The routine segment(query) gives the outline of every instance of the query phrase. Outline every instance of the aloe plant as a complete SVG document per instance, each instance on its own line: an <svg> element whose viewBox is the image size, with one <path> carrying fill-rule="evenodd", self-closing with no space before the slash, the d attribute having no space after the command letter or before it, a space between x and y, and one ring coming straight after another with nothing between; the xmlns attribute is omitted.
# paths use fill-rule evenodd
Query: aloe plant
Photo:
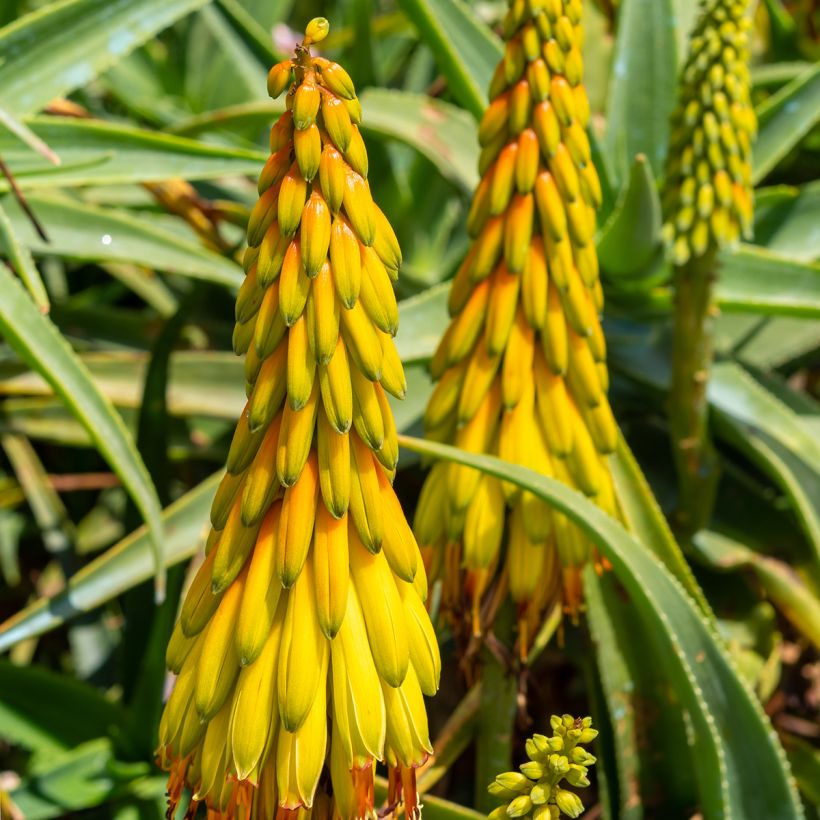
<svg viewBox="0 0 820 820"><path fill-rule="evenodd" d="M596 812L607 818L814 816L820 809L810 695L799 670L816 661L820 597L820 242L817 235L820 78L808 15L796 4L764 0L750 5L749 104L759 125L745 182L753 189L754 217L741 241L708 245L708 291L705 330L712 355L697 365L699 442L714 468L707 502L691 504L700 487L672 456L687 439L682 383L680 286L693 263L666 245L695 231L678 202L688 122L710 109L726 78L710 72L712 102L693 107L702 23L691 0L525 0L488 4L455 0L6 0L0 14L0 574L0 813L31 818L165 816L167 775L154 764L160 718L173 678L165 669L166 648L185 592L213 541L206 526L246 396L246 366L234 353L234 301L254 300L242 263L259 174L279 144L268 135L290 103L267 96L266 73L292 55L313 15L331 20L310 45L318 66L344 65L350 77L328 81L337 98L355 84L362 150L348 157L394 230L404 258L394 287L399 320L394 346L406 376L405 400L379 406L400 433L390 444L394 495L410 522L429 475L480 476L523 509L542 510L583 539L585 560L572 565L572 606L538 591L538 615L528 617L507 587L506 535L482 589L447 590L446 546L422 550L430 584L426 603L442 658L440 692L425 700L433 755L418 754L353 780L375 809L393 810L401 792L428 820ZM516 45L537 19L539 49L563 36L558 22L568 8L572 18L571 67L543 60L551 77L571 76L581 55L590 124L566 139L590 147L576 167L594 166L600 186L593 245L600 265L602 324L615 426L604 451L609 502L542 474L538 459L511 456L509 447L457 448L458 435L424 437L422 419L441 371L432 360L450 323L447 295L471 245L470 204L489 166L486 107L502 95L496 66L518 82L530 76L516 62L535 39ZM598 736L582 721L584 748L559 754L572 727L549 715L590 714ZM395 331L392 298L364 304L385 339ZM331 777L319 774L315 818L330 811ZM346 136L317 112L320 148ZM364 413L357 409L362 452L379 451ZM319 221L302 252L318 274ZM301 181L313 184L308 139L300 139ZM180 780L175 796L181 818L192 794ZM369 254L367 218L350 232ZM538 590L543 573L527 580L518 561L516 583ZM253 772L243 772L242 799L254 799ZM549 140L538 172L550 173ZM452 609L467 598L477 615ZM675 512L695 509L683 528Z"/></svg>

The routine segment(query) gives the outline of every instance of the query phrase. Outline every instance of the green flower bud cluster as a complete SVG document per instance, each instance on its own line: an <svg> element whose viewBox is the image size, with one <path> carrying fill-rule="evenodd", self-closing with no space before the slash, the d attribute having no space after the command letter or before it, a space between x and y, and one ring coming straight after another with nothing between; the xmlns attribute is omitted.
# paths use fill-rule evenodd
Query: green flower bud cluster
<svg viewBox="0 0 820 820"><path fill-rule="evenodd" d="M588 770L597 759L582 747L596 738L598 733L591 725L591 718L574 718L570 715L554 716L549 720L554 734L550 737L538 733L526 741L526 750L529 760L520 766L520 772L507 772L498 776L487 789L492 795L504 800L506 804L491 811L489 820L505 820L509 818L532 818L536 820L556 820L563 814L572 818L578 818L584 810L581 799L573 792L561 786L563 782L572 787L589 787Z"/></svg>
<svg viewBox="0 0 820 820"><path fill-rule="evenodd" d="M752 164L752 143L756 134L757 125L750 97L749 62L749 39L750 21L746 15L748 0L702 0L701 15L691 37L689 57L682 73L680 99L672 120L672 134L667 171L664 202L664 237L675 265L685 265L690 259L703 256L710 249L731 245L751 234L753 217Z"/></svg>

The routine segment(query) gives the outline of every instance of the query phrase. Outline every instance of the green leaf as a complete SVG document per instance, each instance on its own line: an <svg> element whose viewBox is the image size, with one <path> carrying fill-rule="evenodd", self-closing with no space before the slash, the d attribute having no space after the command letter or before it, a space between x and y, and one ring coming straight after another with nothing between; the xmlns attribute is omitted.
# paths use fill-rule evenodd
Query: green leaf
<svg viewBox="0 0 820 820"><path fill-rule="evenodd" d="M467 192L472 192L479 181L477 168L479 151L475 122L465 111L451 104L425 95L391 89L370 88L364 90L360 96L363 110L362 130L367 138L384 137L395 139L413 148L431 161L443 176ZM222 131L250 124L262 126L269 123L284 110L280 102L250 102L206 112L176 123L172 130L177 134L199 134L214 131ZM263 162L267 158L260 153L258 162Z"/></svg>
<svg viewBox="0 0 820 820"><path fill-rule="evenodd" d="M18 240L35 255L56 255L68 258L102 262L131 262L158 270L176 273L236 288L240 286L244 276L238 264L152 223L151 218L143 214L138 216L111 208L101 208L56 196L37 195L29 197L29 203L43 224L49 238L48 244L42 241L12 198L7 196L0 202L6 209Z"/></svg>
<svg viewBox="0 0 820 820"><path fill-rule="evenodd" d="M450 282L436 285L417 295L404 300L400 304L400 322L396 340L397 349L403 362L425 361L431 358L448 323L447 302Z"/></svg>
<svg viewBox="0 0 820 820"><path fill-rule="evenodd" d="M662 659L662 646L611 573L599 576L591 565L584 570L585 599L590 630L597 655L597 666L610 719L617 762L617 788L619 808L613 815L626 820L638 820L644 816L680 816L695 800L695 786L689 756L685 725L678 698L670 686L666 668L659 663L646 663L647 656ZM658 794L657 782L664 782L662 794Z"/></svg>
<svg viewBox="0 0 820 820"><path fill-rule="evenodd" d="M598 240L598 251L600 263L608 274L627 277L642 273L656 259L661 249L660 232L662 224L661 206L656 183L651 166L644 154L638 154L633 161L628 182L611 216L601 229Z"/></svg>
<svg viewBox="0 0 820 820"><path fill-rule="evenodd" d="M478 120L487 104L487 91L494 71L503 54L503 44L477 17L464 0L399 0L399 5L417 28L423 40L432 51L456 101Z"/></svg>
<svg viewBox="0 0 820 820"><path fill-rule="evenodd" d="M820 750L808 743L795 736L783 734L784 744L795 776L802 792L815 807L820 807Z"/></svg>
<svg viewBox="0 0 820 820"><path fill-rule="evenodd" d="M609 460L620 508L628 530L659 558L698 604L702 613L708 619L714 622L714 615L683 554L654 496L650 487L626 441L621 434L618 441L617 450Z"/></svg>
<svg viewBox="0 0 820 820"><path fill-rule="evenodd" d="M757 246L744 244L734 250L722 252L720 259L720 270L715 289L717 301L723 311L753 311L758 313L811 317L820 317L820 264L801 262Z"/></svg>
<svg viewBox="0 0 820 820"><path fill-rule="evenodd" d="M619 9L618 30L608 102L605 144L616 179L623 181L627 179L636 155L645 154L656 178L662 178L669 134L669 119L676 101L677 64L676 23L671 0L623 0Z"/></svg>
<svg viewBox="0 0 820 820"><path fill-rule="evenodd" d="M790 500L813 549L816 565L820 567L820 446L819 438L803 418L757 381L740 364L722 361L715 366L709 390L709 400L714 408L719 431L763 469L781 488Z"/></svg>
<svg viewBox="0 0 820 820"><path fill-rule="evenodd" d="M814 126L820 119L820 61L802 73L763 103L757 110L759 131L754 150L754 162L753 179L755 183L762 181Z"/></svg>
<svg viewBox="0 0 820 820"><path fill-rule="evenodd" d="M3 298L0 302L0 332L23 360L43 375L87 429L97 448L121 479L148 526L158 574L157 591L160 596L164 588L163 533L160 517L160 506L149 476L131 438L118 414L95 386L90 375L51 321L42 315L10 272L0 266Z"/></svg>
<svg viewBox="0 0 820 820"><path fill-rule="evenodd" d="M35 303L42 313L47 313L50 308L50 304L47 291L31 254L27 248L20 244L8 216L0 204L0 250L4 250L10 264L24 283Z"/></svg>
<svg viewBox="0 0 820 820"><path fill-rule="evenodd" d="M820 601L787 563L755 552L739 542L721 533L703 530L694 537L694 545L699 556L711 566L726 572L747 568L752 570L769 598L801 634L810 640L816 647L820 649Z"/></svg>
<svg viewBox="0 0 820 820"><path fill-rule="evenodd" d="M0 658L0 738L9 743L19 745L44 757L57 751L70 749L90 738L109 733L113 728L124 724L125 714L121 708L109 700L98 690L67 675L55 673L41 666L16 666Z"/></svg>
<svg viewBox="0 0 820 820"><path fill-rule="evenodd" d="M181 17L204 5L208 0L59 0L18 19L0 31L0 86L3 90L3 105L17 115L38 112L53 99L85 85L124 56Z"/></svg>
<svg viewBox="0 0 820 820"><path fill-rule="evenodd" d="M783 186L763 191L775 191L779 198L770 204L763 218L756 217L755 235L757 243L765 246L770 250L801 262L811 262L820 258L820 183L814 182L798 188ZM756 213L761 213L761 191L757 191Z"/></svg>
<svg viewBox="0 0 820 820"><path fill-rule="evenodd" d="M53 165L59 165L61 161L59 156L36 134L23 122L15 117L0 106L0 124L18 139ZM0 131L0 138L5 135Z"/></svg>
<svg viewBox="0 0 820 820"><path fill-rule="evenodd" d="M10 618L0 625L0 652L27 638L43 634L59 626L69 619L92 610L130 588L151 578L154 571L150 541L143 526L87 565L69 580L65 589L50 599L39 599ZM169 506L162 514L162 521L166 535L163 557L167 567L193 556L204 538L210 505L222 475L221 471L200 484Z"/></svg>
<svg viewBox="0 0 820 820"><path fill-rule="evenodd" d="M362 127L365 132L394 138L411 146L429 159L445 177L469 192L473 191L479 180L477 168L479 150L475 122L466 112L448 103L436 100L426 95L383 89L367 89L361 96L363 111Z"/></svg>
<svg viewBox="0 0 820 820"><path fill-rule="evenodd" d="M791 780L785 755L758 701L736 672L720 640L683 588L657 559L615 521L586 498L557 481L492 457L472 454L452 447L402 436L399 444L427 456L455 461L518 485L562 512L592 540L607 559L644 620L654 628L673 676L669 680L694 722L693 767L698 774L702 811L709 816L740 817L771 815L784 818L798 818L803 815Z"/></svg>
<svg viewBox="0 0 820 820"><path fill-rule="evenodd" d="M177 177L189 180L208 179L227 176L257 175L268 156L262 152L209 145L188 139L149 131L120 124L89 120L48 117L36 117L26 120L33 132L54 147L63 160L57 168L25 148L9 134L0 132L0 154L11 168L20 187L25 190L72 186L105 185L159 181ZM0 190L8 187L0 182Z"/></svg>

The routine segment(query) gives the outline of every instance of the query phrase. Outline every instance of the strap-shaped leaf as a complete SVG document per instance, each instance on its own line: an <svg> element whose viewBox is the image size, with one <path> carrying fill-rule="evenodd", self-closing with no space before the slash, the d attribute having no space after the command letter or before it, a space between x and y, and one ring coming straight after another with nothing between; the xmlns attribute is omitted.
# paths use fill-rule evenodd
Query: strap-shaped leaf
<svg viewBox="0 0 820 820"><path fill-rule="evenodd" d="M758 108L759 132L754 151L753 180L760 183L777 164L809 131L820 119L820 61L790 82Z"/></svg>
<svg viewBox="0 0 820 820"><path fill-rule="evenodd" d="M798 818L803 816L786 757L758 701L738 674L719 638L680 584L654 555L588 499L557 481L489 456L477 455L436 443L400 436L400 445L424 455L455 461L518 485L562 512L591 539L612 564L613 569L645 621L655 630L672 674L671 682L692 719L694 743L691 764L697 772L702 808L706 816L737 818L764 816Z"/></svg>
<svg viewBox="0 0 820 820"><path fill-rule="evenodd" d="M502 47L500 41L476 16L464 0L400 0L399 4L418 29L423 39L435 56L439 67L457 101L478 119L487 105L487 92L493 72L502 55Z"/></svg>
<svg viewBox="0 0 820 820"><path fill-rule="evenodd" d="M657 177L662 173L667 149L670 115L675 104L677 72L676 20L672 0L624 0L619 7L618 30L608 101L608 116L605 144L615 178L622 181L627 180L635 155L644 153Z"/></svg>
<svg viewBox="0 0 820 820"><path fill-rule="evenodd" d="M205 5L208 0L60 0L22 17L0 30L0 86L3 104L10 112L20 115L39 111L53 99L84 85L157 33L192 11Z"/></svg>
<svg viewBox="0 0 820 820"><path fill-rule="evenodd" d="M5 267L0 266L0 332L21 358L46 379L88 431L97 448L120 478L134 501L149 529L157 576L157 593L162 596L164 587L163 532L160 517L160 505L150 478L132 439L114 408L97 388L88 372L52 322L40 312L18 281Z"/></svg>

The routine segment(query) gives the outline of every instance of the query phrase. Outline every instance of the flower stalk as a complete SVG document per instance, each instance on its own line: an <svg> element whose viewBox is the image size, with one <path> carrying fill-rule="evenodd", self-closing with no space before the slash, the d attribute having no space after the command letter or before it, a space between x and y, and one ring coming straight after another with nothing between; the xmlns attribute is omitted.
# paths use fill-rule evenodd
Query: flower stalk
<svg viewBox="0 0 820 820"><path fill-rule="evenodd" d="M672 133L664 199L664 235L674 268L675 303L669 418L679 485L677 527L685 540L695 534L710 518L718 479L715 449L709 435L707 389L713 358L713 328L717 309L712 298L720 251L751 235L753 216L751 156L756 124L750 97L748 0L702 0L700 17L691 37L689 57L682 73L680 99L673 116Z"/></svg>

